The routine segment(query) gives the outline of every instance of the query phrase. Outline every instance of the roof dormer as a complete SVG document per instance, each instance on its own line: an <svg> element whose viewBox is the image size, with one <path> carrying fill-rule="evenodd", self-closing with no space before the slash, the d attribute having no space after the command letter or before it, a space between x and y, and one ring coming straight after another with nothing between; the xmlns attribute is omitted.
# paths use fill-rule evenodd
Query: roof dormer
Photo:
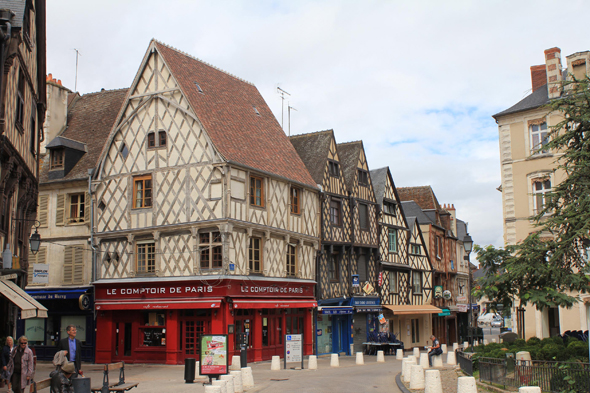
<svg viewBox="0 0 590 393"><path fill-rule="evenodd" d="M87 145L61 136L58 136L51 141L46 147L50 154L49 161L49 169L48 176L50 180L56 180L64 178L87 152Z"/></svg>

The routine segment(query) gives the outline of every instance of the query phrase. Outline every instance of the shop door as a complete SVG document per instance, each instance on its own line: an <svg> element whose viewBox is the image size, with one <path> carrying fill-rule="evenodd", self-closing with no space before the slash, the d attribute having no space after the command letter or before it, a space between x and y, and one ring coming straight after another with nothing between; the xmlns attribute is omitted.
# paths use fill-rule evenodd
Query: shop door
<svg viewBox="0 0 590 393"><path fill-rule="evenodd" d="M333 336L333 342L334 348L336 353L348 353L349 348L348 318L344 316L333 317L333 328L335 332Z"/></svg>
<svg viewBox="0 0 590 393"><path fill-rule="evenodd" d="M253 330L254 320L253 310L237 310L235 318L235 333L246 333L248 337L248 342L246 347L247 353L247 362L254 362L253 338L254 332ZM235 340L235 344L234 353L239 356L240 353L240 346L237 340Z"/></svg>
<svg viewBox="0 0 590 393"><path fill-rule="evenodd" d="M129 318L123 318L117 320L114 324L114 332L113 336L115 336L113 352L113 361L122 361L129 362L133 360L133 340L135 335L133 332L133 320Z"/></svg>
<svg viewBox="0 0 590 393"><path fill-rule="evenodd" d="M262 318L262 338L263 350L262 352L263 360L270 359L274 356L277 355L282 357L284 355L282 323L283 320L282 315L282 310L266 310L265 308Z"/></svg>

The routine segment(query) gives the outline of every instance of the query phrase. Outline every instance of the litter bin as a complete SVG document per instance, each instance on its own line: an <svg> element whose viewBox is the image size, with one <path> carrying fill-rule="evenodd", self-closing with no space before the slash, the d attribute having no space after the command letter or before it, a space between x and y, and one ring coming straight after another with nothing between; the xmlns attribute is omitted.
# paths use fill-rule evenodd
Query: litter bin
<svg viewBox="0 0 590 393"><path fill-rule="evenodd" d="M185 383L193 383L195 379L196 363L196 359L194 358L186 358L185 361L185 368L184 375Z"/></svg>
<svg viewBox="0 0 590 393"><path fill-rule="evenodd" d="M91 393L91 378L78 376L77 378L71 378L74 393Z"/></svg>

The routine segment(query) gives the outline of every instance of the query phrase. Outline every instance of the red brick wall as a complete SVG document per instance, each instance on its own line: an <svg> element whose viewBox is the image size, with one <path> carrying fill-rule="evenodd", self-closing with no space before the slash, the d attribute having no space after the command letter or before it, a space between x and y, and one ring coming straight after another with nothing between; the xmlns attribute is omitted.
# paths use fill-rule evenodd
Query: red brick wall
<svg viewBox="0 0 590 393"><path fill-rule="evenodd" d="M530 66L531 73L532 89L533 92L548 83L547 82L546 67L547 66L543 65Z"/></svg>

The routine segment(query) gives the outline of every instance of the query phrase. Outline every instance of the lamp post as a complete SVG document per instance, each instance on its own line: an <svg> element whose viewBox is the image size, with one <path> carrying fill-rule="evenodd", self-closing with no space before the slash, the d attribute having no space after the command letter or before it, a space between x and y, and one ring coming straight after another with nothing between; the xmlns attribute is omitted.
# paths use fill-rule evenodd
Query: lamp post
<svg viewBox="0 0 590 393"><path fill-rule="evenodd" d="M469 274L469 291L468 295L469 309L469 336L472 348L473 348L473 310L472 293L471 295L472 289L472 277L469 258L470 258L470 254L472 250L473 242L471 236L467 233L463 240L463 244L464 250L466 254L463 258L467 261L467 265Z"/></svg>
<svg viewBox="0 0 590 393"><path fill-rule="evenodd" d="M34 222L35 231L29 239L30 249L32 255L36 255L39 250L41 241L41 237L37 230L40 226L40 222L36 220L32 220L12 217L12 220L15 221ZM2 252L3 266L5 268L12 268L12 252L10 249L10 245L7 241L6 245L6 249Z"/></svg>

